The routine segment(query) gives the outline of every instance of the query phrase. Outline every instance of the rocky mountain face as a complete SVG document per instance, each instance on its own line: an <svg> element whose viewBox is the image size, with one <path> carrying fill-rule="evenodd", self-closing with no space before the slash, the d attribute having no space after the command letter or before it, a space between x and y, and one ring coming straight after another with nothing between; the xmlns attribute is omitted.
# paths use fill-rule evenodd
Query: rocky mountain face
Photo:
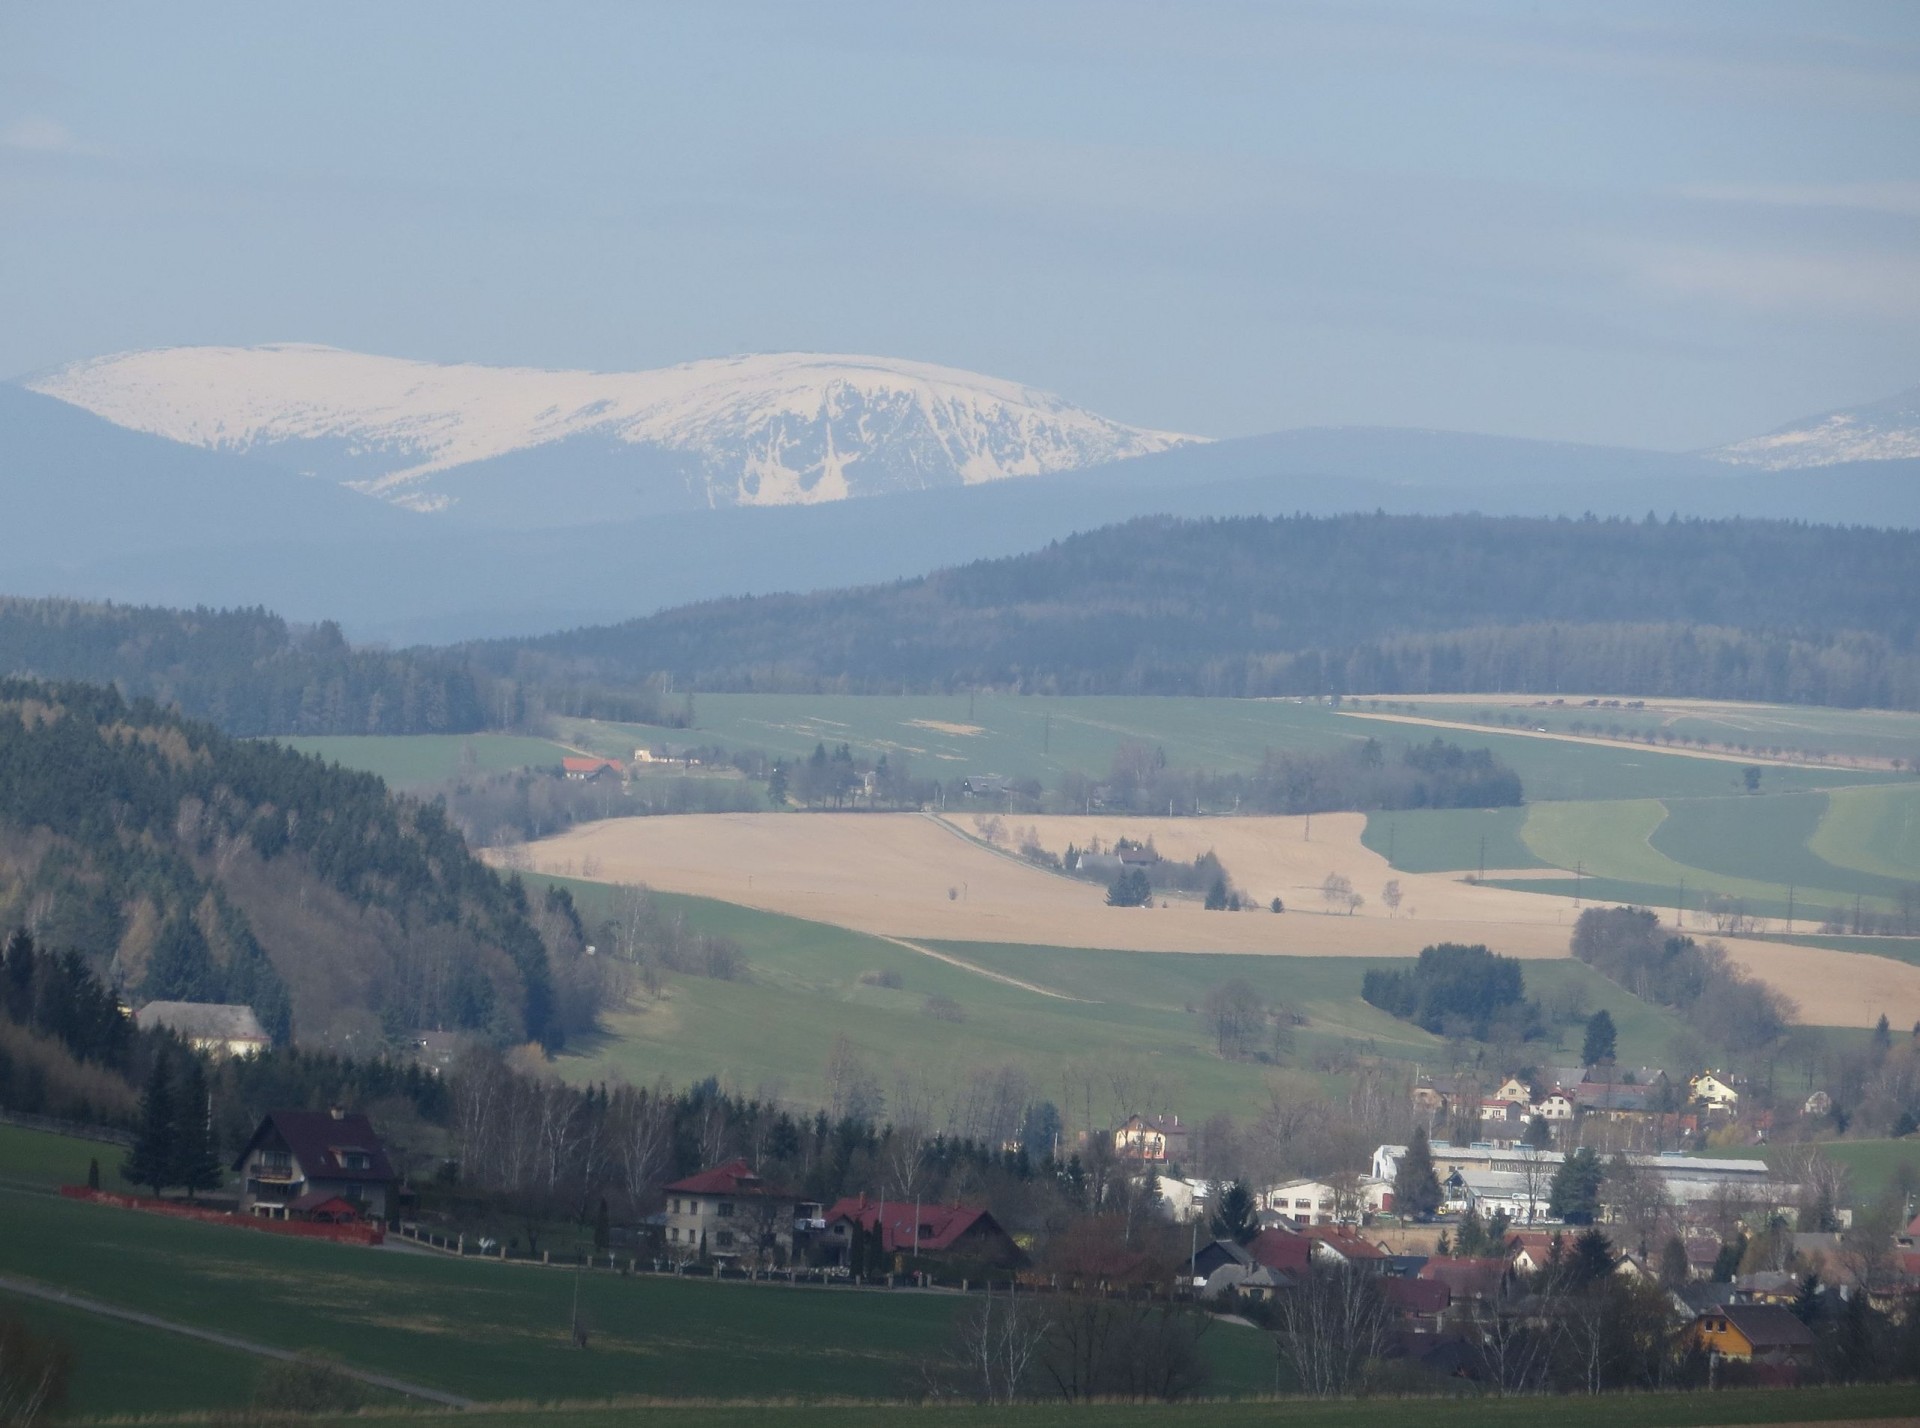
<svg viewBox="0 0 1920 1428"><path fill-rule="evenodd" d="M1776 470L1831 466L1846 463L1920 458L1920 386L1883 400L1800 420L1765 435L1742 440L1706 453L1710 457L1730 464Z"/></svg>

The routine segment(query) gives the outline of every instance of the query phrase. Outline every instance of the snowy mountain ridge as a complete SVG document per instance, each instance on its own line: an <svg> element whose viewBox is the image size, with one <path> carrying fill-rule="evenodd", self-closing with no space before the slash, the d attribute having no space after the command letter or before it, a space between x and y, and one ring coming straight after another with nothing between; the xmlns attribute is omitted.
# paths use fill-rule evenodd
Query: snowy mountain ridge
<svg viewBox="0 0 1920 1428"><path fill-rule="evenodd" d="M1725 463L1777 471L1865 461L1899 460L1920 457L1920 386L1882 400L1797 421L1764 435L1738 441L1703 454Z"/></svg>
<svg viewBox="0 0 1920 1428"><path fill-rule="evenodd" d="M539 499L606 506L606 518L666 508L810 504L854 496L1052 474L1168 449L1203 439L1127 426L1026 385L932 364L873 357L798 353L737 356L644 371L609 373L422 362L291 342L253 347L181 347L132 352L81 361L28 380L26 386L125 427L200 447L257 456L420 511L441 511L512 487L543 486Z"/></svg>

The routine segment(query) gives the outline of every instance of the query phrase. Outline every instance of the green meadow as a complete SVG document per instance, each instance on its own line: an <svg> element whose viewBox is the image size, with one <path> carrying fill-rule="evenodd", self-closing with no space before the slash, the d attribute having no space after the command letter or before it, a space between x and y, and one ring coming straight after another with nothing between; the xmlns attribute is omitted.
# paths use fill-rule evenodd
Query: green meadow
<svg viewBox="0 0 1920 1428"><path fill-rule="evenodd" d="M521 768L543 766L555 768L571 750L547 739L490 733L450 735L344 736L286 737L278 742L350 769L374 773L396 789L403 790L444 783L466 772L503 772Z"/></svg>
<svg viewBox="0 0 1920 1428"><path fill-rule="evenodd" d="M1367 1005L1359 993L1369 967L1406 965L1406 960L1124 952L978 943L923 942L948 962L887 939L699 898L660 895L660 902L697 930L729 936L742 946L749 966L745 980L725 982L674 974L660 999L636 998L633 1008L606 1018L607 1033L561 1058L569 1079L690 1080L711 1076L745 1092L764 1090L809 1104L826 1099L826 1062L843 1035L887 1084L898 1070L949 1081L1006 1065L1019 1065L1045 1096L1074 1068L1123 1059L1130 1075L1163 1091L1168 1105L1194 1121L1218 1111L1247 1116L1263 1102L1272 1065L1221 1058L1198 1010L1211 990L1236 979L1305 1016L1278 1064L1309 1068L1367 1054L1432 1064L1448 1053L1444 1041ZM1527 991L1550 1006L1579 1003L1585 1015L1605 1006L1616 1019L1622 1058L1656 1064L1688 1029L1678 1020L1571 960L1526 963ZM606 889L569 882L589 918L607 912ZM1580 1027L1568 1026L1540 1054L1576 1052ZM926 1002L936 995L950 1002L946 1016L929 1016Z"/></svg>
<svg viewBox="0 0 1920 1428"><path fill-rule="evenodd" d="M1 1192L10 1227L0 1241L0 1272L280 1348L320 1351L353 1366L481 1400L601 1399L625 1395L716 1399L893 1398L912 1391L915 1365L945 1342L958 1302L950 1295L729 1283L600 1272L580 1273L395 1250L339 1246L175 1220L21 1192ZM1272 1353L1263 1334L1222 1324L1205 1339L1220 1393L1245 1394L1271 1387ZM193 1354L181 1349L181 1386L200 1385L207 1408L231 1401L232 1375L244 1373L249 1389L256 1369ZM122 1375L104 1380L87 1402L92 1412L176 1407L138 1397L138 1385ZM163 1373L169 1339L134 1344L135 1368ZM592 1345L584 1354L569 1342L576 1294ZM90 1328L79 1343L106 1343Z"/></svg>

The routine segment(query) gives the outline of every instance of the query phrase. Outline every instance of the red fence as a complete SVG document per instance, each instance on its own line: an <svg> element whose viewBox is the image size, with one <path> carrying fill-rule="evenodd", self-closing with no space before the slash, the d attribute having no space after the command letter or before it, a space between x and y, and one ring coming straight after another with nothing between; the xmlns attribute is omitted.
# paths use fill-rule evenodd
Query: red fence
<svg viewBox="0 0 1920 1428"><path fill-rule="evenodd" d="M180 1202L95 1190L80 1186L67 1185L60 1188L62 1197L202 1222L289 1236L365 1245L383 1244L385 1232L381 1225L363 1223L342 1225L271 1219L243 1215Z"/></svg>

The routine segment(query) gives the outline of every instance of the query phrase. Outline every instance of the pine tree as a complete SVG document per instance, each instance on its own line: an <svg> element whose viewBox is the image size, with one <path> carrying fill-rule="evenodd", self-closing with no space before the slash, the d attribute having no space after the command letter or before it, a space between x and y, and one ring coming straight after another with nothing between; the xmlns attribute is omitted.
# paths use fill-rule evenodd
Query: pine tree
<svg viewBox="0 0 1920 1428"><path fill-rule="evenodd" d="M141 1103L140 1126L134 1144L122 1163L120 1174L130 1185L151 1187L157 1197L170 1182L174 1160L172 1150L176 1124L173 1112L171 1076L167 1053L163 1049L157 1053Z"/></svg>
<svg viewBox="0 0 1920 1428"><path fill-rule="evenodd" d="M191 1200L198 1191L218 1189L224 1178L224 1168L215 1148L211 1126L210 1104L204 1070L198 1057L189 1054L182 1078L170 1151L171 1160L170 1181L185 1188Z"/></svg>
<svg viewBox="0 0 1920 1428"><path fill-rule="evenodd" d="M87 1189L97 1191L101 1188L101 1178L99 1162L97 1158L90 1158L87 1176Z"/></svg>
<svg viewBox="0 0 1920 1428"><path fill-rule="evenodd" d="M1616 1057L1617 1034L1615 1024L1609 1013L1604 1008L1595 1012L1587 1023L1582 1056L1584 1065L1591 1066L1612 1063Z"/></svg>
<svg viewBox="0 0 1920 1428"><path fill-rule="evenodd" d="M1435 1171L1427 1132L1424 1127L1416 1127L1405 1152L1396 1165L1394 1179L1395 1207L1402 1216L1411 1219L1424 1219L1439 1210L1443 1197Z"/></svg>
<svg viewBox="0 0 1920 1428"><path fill-rule="evenodd" d="M610 1249L611 1235L608 1202L603 1196L598 1202L593 1229L593 1242L595 1253L605 1253Z"/></svg>

